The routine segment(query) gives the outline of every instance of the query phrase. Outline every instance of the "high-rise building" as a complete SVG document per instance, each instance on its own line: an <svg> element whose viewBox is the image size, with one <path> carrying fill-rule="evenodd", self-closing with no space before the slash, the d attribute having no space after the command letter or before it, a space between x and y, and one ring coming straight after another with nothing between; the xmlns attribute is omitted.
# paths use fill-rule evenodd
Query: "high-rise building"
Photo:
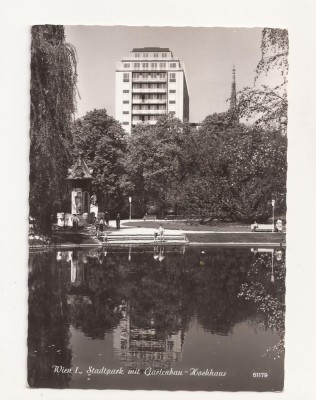
<svg viewBox="0 0 316 400"><path fill-rule="evenodd" d="M122 123L124 129L129 133L136 124L155 124L159 116L170 113L184 122L189 121L189 95L183 63L177 58L175 58L169 48L151 47L145 47L143 48L134 48L128 57L124 57L121 61L117 63L116 72L116 119Z"/></svg>

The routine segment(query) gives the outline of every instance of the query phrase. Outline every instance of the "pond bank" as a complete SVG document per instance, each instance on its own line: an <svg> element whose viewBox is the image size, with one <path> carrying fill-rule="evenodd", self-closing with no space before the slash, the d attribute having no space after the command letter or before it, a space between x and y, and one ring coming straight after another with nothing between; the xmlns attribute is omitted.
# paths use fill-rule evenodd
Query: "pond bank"
<svg viewBox="0 0 316 400"><path fill-rule="evenodd" d="M57 249L64 248L107 246L120 244L121 245L188 245L204 244L223 246L286 246L286 234L267 232L263 233L245 232L211 232L172 230L165 229L166 241L154 241L151 228L123 228L119 230L112 230L106 231L108 240L104 242L97 239L95 235L85 232L59 231L54 234L52 241L45 243L41 243L40 241L30 242L30 249L37 250L48 248ZM180 233L187 239L182 241L172 240L172 235L176 235Z"/></svg>

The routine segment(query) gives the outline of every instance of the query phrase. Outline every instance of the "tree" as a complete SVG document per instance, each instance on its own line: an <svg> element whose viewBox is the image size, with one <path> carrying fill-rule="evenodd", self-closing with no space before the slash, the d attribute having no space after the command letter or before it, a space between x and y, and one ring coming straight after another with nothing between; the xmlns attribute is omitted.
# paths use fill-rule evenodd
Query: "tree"
<svg viewBox="0 0 316 400"><path fill-rule="evenodd" d="M287 127L287 112L288 104L285 83L271 88L267 85L263 85L258 88L245 87L239 94L238 104L239 115L247 120L251 120L258 128L273 130L278 130L281 134L285 135Z"/></svg>
<svg viewBox="0 0 316 400"><path fill-rule="evenodd" d="M265 76L274 74L272 81L276 79L276 75L278 75L278 84L273 87L263 84L259 87L247 87L238 93L238 108L240 117L252 120L256 126L261 128L278 130L281 134L285 135L287 127L287 107L288 109L287 94L288 54L289 52L288 31L283 29L264 28L262 31L261 50L262 56L257 66L256 71L255 84L259 82Z"/></svg>
<svg viewBox="0 0 316 400"><path fill-rule="evenodd" d="M181 207L184 213L197 216L203 219L213 219L213 218L248 222L255 219L264 220L270 216L271 206L268 202L274 197L278 206L277 212L285 212L286 162L286 138L273 132L260 130L253 127L248 127L233 120L229 113L215 114L207 117L199 130L194 136L194 146L190 146L197 164L181 186Z"/></svg>
<svg viewBox="0 0 316 400"><path fill-rule="evenodd" d="M261 59L258 64L256 69L257 77L263 72L267 73L272 69L279 69L285 82L287 80L288 66L289 42L288 35L288 31L285 29L267 28L262 29L261 51L262 55Z"/></svg>
<svg viewBox="0 0 316 400"><path fill-rule="evenodd" d="M36 219L38 228L41 233L49 233L51 228L51 218L53 214L64 206L67 193L65 180L70 159L69 151L71 140L71 122L76 108L76 83L77 79L75 50L71 45L66 43L63 26L44 25L32 26L31 59L31 80L30 91L31 105L30 118L31 122L30 133L30 192L29 196L30 208L30 214Z"/></svg>
<svg viewBox="0 0 316 400"><path fill-rule="evenodd" d="M249 268L247 281L242 284L238 296L257 305L257 313L262 315L264 323L266 327L277 331L279 335L279 341L275 346L268 348L265 355L271 354L279 358L284 352L285 324L285 270L284 250L279 249L271 254L267 253L257 254L255 260ZM267 285L267 278L271 273L271 285Z"/></svg>
<svg viewBox="0 0 316 400"><path fill-rule="evenodd" d="M129 177L129 182L131 193L139 204L139 213L145 213L147 204L154 202L160 215L163 216L166 210L171 207L177 214L177 206L180 194L179 189L186 176L189 172L189 155L186 151L188 142L190 135L190 129L179 120L168 115L164 115L157 121L156 125L137 126L133 131L129 139L128 146L129 152L126 158L125 166Z"/></svg>
<svg viewBox="0 0 316 400"><path fill-rule="evenodd" d="M93 189L96 193L99 206L102 211L106 210L113 214L120 212L124 206L124 170L123 161L126 151L126 134L119 123L113 118L108 115L105 109L89 111L85 116L75 121L72 132L73 136L74 149L73 156L76 157L79 151L83 151L86 162L93 170Z"/></svg>

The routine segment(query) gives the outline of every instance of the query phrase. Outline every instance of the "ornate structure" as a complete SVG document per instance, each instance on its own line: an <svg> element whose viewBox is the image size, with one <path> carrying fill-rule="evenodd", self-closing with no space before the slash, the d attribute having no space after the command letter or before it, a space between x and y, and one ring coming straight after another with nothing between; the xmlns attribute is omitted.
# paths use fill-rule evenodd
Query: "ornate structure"
<svg viewBox="0 0 316 400"><path fill-rule="evenodd" d="M91 174L93 171L90 169L88 167L82 156L82 153L79 153L78 159L74 165L69 171L68 179L71 185L71 214L81 215L90 212L90 195L91 183L93 178Z"/></svg>

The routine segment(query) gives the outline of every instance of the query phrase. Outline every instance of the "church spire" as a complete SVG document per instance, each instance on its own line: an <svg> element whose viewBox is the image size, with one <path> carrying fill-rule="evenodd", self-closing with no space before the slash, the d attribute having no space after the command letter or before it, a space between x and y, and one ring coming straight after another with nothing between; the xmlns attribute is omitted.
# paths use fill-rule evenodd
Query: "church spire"
<svg viewBox="0 0 316 400"><path fill-rule="evenodd" d="M230 110L235 112L237 103L236 94L236 88L235 71L235 65L233 65L232 76L231 94L230 103Z"/></svg>
<svg viewBox="0 0 316 400"><path fill-rule="evenodd" d="M236 71L235 69L235 65L233 65L232 76L231 94L230 101L230 107L229 111L234 115L234 119L238 122L239 121L237 107L236 85L236 79L235 75Z"/></svg>

